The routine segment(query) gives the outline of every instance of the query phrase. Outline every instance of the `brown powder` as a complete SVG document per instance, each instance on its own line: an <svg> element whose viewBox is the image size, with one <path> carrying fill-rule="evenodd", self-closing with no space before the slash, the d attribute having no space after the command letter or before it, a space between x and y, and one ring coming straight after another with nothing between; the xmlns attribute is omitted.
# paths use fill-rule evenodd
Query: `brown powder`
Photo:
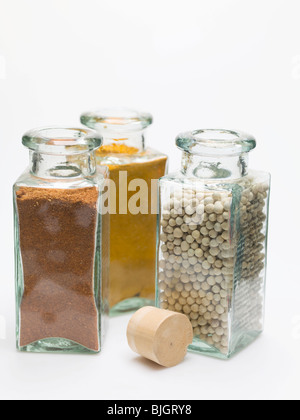
<svg viewBox="0 0 300 420"><path fill-rule="evenodd" d="M70 340L94 351L99 351L98 312L95 301L94 277L95 252L97 221L98 217L97 208L99 193L96 187L70 190L49 189L21 187L16 194L19 223L21 256L22 260L24 281L24 290L20 310L20 347L26 346L40 340L48 338L62 338Z"/></svg>

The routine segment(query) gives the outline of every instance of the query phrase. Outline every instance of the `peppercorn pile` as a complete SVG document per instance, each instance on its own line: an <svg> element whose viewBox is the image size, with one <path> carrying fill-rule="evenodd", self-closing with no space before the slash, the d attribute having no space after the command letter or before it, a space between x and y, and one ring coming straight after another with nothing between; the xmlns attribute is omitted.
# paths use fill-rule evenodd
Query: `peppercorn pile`
<svg viewBox="0 0 300 420"><path fill-rule="evenodd" d="M269 185L259 183L249 176L238 183L238 192L228 189L215 190L181 187L170 192L170 198L164 207L161 222L159 274L159 296L161 308L184 313L188 316L194 329L194 336L223 354L229 356L232 340L237 344L242 335L248 332L261 330L263 317L263 295L265 259L264 249L266 237L265 233L266 207Z"/></svg>

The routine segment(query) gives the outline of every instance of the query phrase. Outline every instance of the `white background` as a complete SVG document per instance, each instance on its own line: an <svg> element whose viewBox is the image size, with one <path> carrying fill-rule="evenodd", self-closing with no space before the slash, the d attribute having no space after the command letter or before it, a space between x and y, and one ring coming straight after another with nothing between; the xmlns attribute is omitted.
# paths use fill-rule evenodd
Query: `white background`
<svg viewBox="0 0 300 420"><path fill-rule="evenodd" d="M0 399L11 399L288 399L300 397L300 359L299 196L300 46L300 0L27 0L0 0L0 62L1 212L0 340ZM181 366L167 370L157 367L136 357L127 346L125 335L128 317L112 319L103 354L95 357L19 354L15 350L15 321L13 259L12 184L27 164L28 155L21 145L21 135L32 127L47 125L77 125L81 111L111 105L129 106L152 112L156 121L149 133L149 144L170 155L172 171L180 166L180 154L174 146L174 138L181 131L199 128L227 128L247 131L257 136L258 146L251 156L251 167L271 171L273 178L271 205L266 329L264 335L249 348L227 363L191 354Z"/></svg>

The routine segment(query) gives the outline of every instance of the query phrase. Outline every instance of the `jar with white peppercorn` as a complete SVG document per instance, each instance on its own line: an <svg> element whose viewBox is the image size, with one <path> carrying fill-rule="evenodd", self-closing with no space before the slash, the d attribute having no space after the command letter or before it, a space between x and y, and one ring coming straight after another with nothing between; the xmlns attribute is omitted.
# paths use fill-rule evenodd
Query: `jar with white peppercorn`
<svg viewBox="0 0 300 420"><path fill-rule="evenodd" d="M177 147L183 151L182 168L180 172L165 177L160 180L160 202L157 277L157 307L186 314L192 324L194 331L194 341L190 347L191 351L225 359L229 358L255 340L263 332L265 301L266 260L270 182L269 173L248 170L248 153L257 146L253 137L240 132L224 130L198 130L180 135L176 139Z"/></svg>

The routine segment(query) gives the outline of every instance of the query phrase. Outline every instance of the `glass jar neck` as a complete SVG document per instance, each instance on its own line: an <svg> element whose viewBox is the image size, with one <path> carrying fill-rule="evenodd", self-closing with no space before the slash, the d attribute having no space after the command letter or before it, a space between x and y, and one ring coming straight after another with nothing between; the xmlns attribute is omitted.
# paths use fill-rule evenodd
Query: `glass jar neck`
<svg viewBox="0 0 300 420"><path fill-rule="evenodd" d="M248 152L233 156L202 156L184 152L182 159L182 171L186 176L204 179L238 179L248 175L248 163L249 159Z"/></svg>
<svg viewBox="0 0 300 420"><path fill-rule="evenodd" d="M96 172L96 161L94 152L88 153L69 155L53 155L40 153L36 151L30 151L30 171L34 176L45 179L64 179L86 177L94 175Z"/></svg>
<svg viewBox="0 0 300 420"><path fill-rule="evenodd" d="M145 135L145 130L141 131L133 132L129 133L125 133L105 132L101 133L103 137L103 144L102 149L108 148L112 147L111 151L114 152L114 148L117 153L126 154L137 153L141 153L145 151L146 144Z"/></svg>

